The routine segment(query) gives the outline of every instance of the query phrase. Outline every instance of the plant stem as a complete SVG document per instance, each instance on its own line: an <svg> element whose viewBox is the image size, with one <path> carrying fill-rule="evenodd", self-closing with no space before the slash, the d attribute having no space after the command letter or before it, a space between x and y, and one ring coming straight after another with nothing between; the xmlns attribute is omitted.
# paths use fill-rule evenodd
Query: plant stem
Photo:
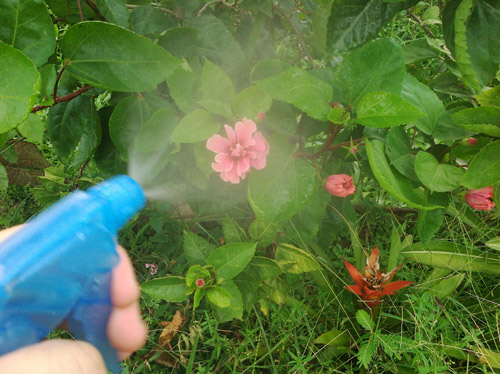
<svg viewBox="0 0 500 374"><path fill-rule="evenodd" d="M85 85L85 86L74 92L67 95L61 97L57 97L52 105L39 105L32 108L31 113L35 113L39 111L53 106L58 104L62 102L68 102L87 91L93 88L93 87L89 85Z"/></svg>
<svg viewBox="0 0 500 374"><path fill-rule="evenodd" d="M429 28L413 11L413 9L409 9L407 12L410 17L411 18L418 23L423 30L432 38L435 39L436 37L433 33Z"/></svg>

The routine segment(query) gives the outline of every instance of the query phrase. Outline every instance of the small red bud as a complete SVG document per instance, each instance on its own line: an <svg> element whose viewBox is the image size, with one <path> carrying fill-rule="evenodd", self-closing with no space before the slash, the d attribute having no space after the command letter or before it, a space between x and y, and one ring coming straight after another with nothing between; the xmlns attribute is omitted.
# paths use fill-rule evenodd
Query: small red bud
<svg viewBox="0 0 500 374"><path fill-rule="evenodd" d="M357 153L358 149L356 146L353 146L349 148L349 152L354 155L355 154Z"/></svg>
<svg viewBox="0 0 500 374"><path fill-rule="evenodd" d="M476 138L471 137L467 139L467 143L472 146L476 145L478 141Z"/></svg>
<svg viewBox="0 0 500 374"><path fill-rule="evenodd" d="M264 112L260 112L257 114L257 118L259 121L263 121L265 118L266 114Z"/></svg>
<svg viewBox="0 0 500 374"><path fill-rule="evenodd" d="M200 288L204 286L205 284L204 280L200 278L201 279L197 279L196 282L196 286Z"/></svg>

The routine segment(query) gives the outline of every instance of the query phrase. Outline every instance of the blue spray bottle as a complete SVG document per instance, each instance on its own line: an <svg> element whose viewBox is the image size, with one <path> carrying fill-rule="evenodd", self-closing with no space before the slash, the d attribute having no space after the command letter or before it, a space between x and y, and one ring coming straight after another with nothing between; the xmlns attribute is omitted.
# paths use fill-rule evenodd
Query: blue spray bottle
<svg viewBox="0 0 500 374"><path fill-rule="evenodd" d="M0 244L0 355L40 341L54 328L66 320L75 337L93 344L101 353L109 370L119 374L120 368L117 353L107 340L106 327L111 309L110 290L111 271L118 261L116 249L118 230L145 205L145 197L140 185L128 176L117 176L90 188L86 192L75 191L32 219L16 233Z"/></svg>

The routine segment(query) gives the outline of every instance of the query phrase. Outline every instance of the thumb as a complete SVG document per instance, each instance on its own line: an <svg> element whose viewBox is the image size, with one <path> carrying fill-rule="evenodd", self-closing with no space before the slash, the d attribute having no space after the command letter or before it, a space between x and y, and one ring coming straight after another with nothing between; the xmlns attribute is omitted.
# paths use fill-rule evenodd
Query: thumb
<svg viewBox="0 0 500 374"><path fill-rule="evenodd" d="M106 374L107 370L102 357L96 348L90 344L82 341L62 340L48 340L40 343L22 348L0 357L0 373L5 374Z"/></svg>

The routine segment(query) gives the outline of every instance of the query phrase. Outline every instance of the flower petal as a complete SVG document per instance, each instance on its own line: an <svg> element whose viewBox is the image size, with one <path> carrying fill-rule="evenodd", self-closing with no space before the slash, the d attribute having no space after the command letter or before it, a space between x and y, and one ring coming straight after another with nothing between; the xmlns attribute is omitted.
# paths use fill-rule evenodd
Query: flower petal
<svg viewBox="0 0 500 374"><path fill-rule="evenodd" d="M265 138L264 137L261 132L256 132L253 137L255 143L251 148L250 146L250 150L264 153L266 156L269 152L269 145Z"/></svg>
<svg viewBox="0 0 500 374"><path fill-rule="evenodd" d="M362 275L355 266L354 266L348 262L344 259L343 260L343 261L349 273L356 284L360 287L365 287L366 283Z"/></svg>
<svg viewBox="0 0 500 374"><path fill-rule="evenodd" d="M225 130L230 143L230 145L232 145L236 144L236 135L234 129L226 124L224 127Z"/></svg>
<svg viewBox="0 0 500 374"><path fill-rule="evenodd" d="M216 155L215 160L217 162L216 166L212 165L213 169L218 172L223 171L228 171L232 169L234 165L234 161L232 157L229 155L225 153L220 153Z"/></svg>
<svg viewBox="0 0 500 374"><path fill-rule="evenodd" d="M250 159L251 166L258 170L259 170L263 169L266 165L266 157L264 156L265 157L253 158L255 159Z"/></svg>
<svg viewBox="0 0 500 374"><path fill-rule="evenodd" d="M382 290L381 295L390 295L394 294L397 290L401 289L415 282L410 281L405 281L399 280L401 281L397 281L389 283L383 286Z"/></svg>
<svg viewBox="0 0 500 374"><path fill-rule="evenodd" d="M237 122L235 125L236 141L242 145L242 146L247 147L254 144L252 140L252 135L257 129L256 125L253 121L243 117L242 121Z"/></svg>
<svg viewBox="0 0 500 374"><path fill-rule="evenodd" d="M242 177L243 176L249 171L251 165L249 159L246 157L241 157L237 162L237 172L238 176Z"/></svg>
<svg viewBox="0 0 500 374"><path fill-rule="evenodd" d="M230 144L229 140L221 136L222 135L215 134L207 140L206 147L208 149L211 151L219 153L223 152L228 153L230 146Z"/></svg>
<svg viewBox="0 0 500 374"><path fill-rule="evenodd" d="M363 296L363 292L361 287L357 285L347 285L346 288L349 291L357 295L362 296Z"/></svg>

